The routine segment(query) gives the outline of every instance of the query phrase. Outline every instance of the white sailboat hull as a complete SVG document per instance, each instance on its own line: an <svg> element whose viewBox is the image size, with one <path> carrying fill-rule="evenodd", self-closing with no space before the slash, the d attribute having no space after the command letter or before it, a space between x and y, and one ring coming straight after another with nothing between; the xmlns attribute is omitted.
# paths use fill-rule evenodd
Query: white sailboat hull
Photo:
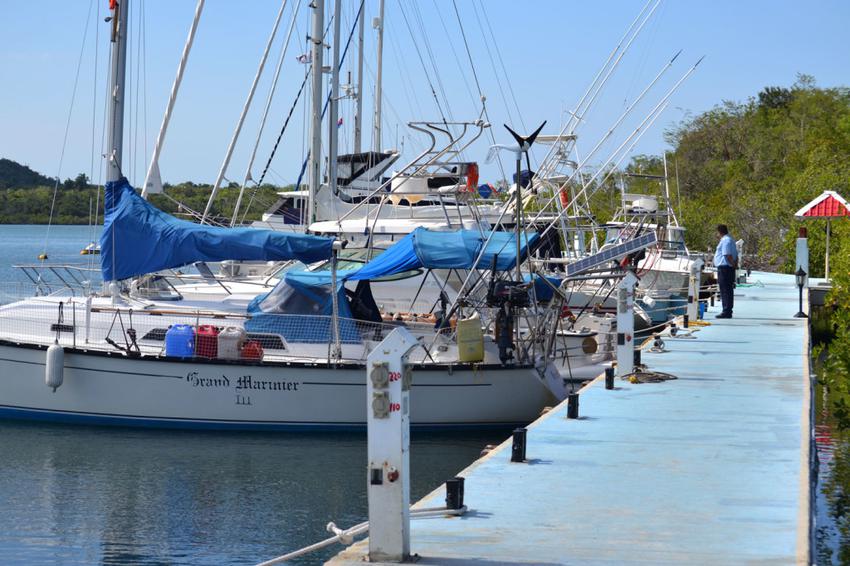
<svg viewBox="0 0 850 566"><path fill-rule="evenodd" d="M363 428L366 420L366 371L362 365L254 364L160 358L128 359L122 355L66 350L64 357L64 383L54 392L45 385L45 347L20 345L0 344L0 418L10 418L90 424L168 428L262 430ZM411 419L414 427L429 428L464 426L503 426L529 422L538 416L542 408L555 402L535 368L481 367L475 370L466 367L452 371L445 366L415 368L411 400Z"/></svg>

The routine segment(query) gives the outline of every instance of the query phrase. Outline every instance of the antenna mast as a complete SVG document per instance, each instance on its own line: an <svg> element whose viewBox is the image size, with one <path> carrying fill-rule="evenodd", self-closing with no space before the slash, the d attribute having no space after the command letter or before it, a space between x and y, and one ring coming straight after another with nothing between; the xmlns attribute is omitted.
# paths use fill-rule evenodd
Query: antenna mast
<svg viewBox="0 0 850 566"><path fill-rule="evenodd" d="M373 22L373 27L378 31L377 40L377 68L376 79L375 102L374 129L374 150L378 152L382 151L381 129L382 113L382 60L383 42L384 20L384 0L379 0L379 16Z"/></svg>

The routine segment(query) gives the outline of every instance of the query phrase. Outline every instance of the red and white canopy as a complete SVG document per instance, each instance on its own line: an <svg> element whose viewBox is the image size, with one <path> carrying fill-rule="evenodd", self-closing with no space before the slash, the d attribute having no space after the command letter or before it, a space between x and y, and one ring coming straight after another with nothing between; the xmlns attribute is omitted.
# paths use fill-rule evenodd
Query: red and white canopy
<svg viewBox="0 0 850 566"><path fill-rule="evenodd" d="M850 206L844 198L834 191L824 191L822 194L807 204L795 213L795 217L804 218L826 218L850 216Z"/></svg>

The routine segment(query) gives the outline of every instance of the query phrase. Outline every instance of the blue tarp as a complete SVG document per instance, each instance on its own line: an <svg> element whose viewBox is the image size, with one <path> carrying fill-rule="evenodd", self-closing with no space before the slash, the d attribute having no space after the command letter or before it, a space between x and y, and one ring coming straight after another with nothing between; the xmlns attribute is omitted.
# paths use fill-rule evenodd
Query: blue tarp
<svg viewBox="0 0 850 566"><path fill-rule="evenodd" d="M549 301L553 298L555 293L553 289L542 280L541 276L537 275L533 276L535 294L536 300L544 302ZM559 288L563 278L555 276L546 276L546 278L554 287ZM524 275L524 281L528 282L532 280L531 275Z"/></svg>
<svg viewBox="0 0 850 566"><path fill-rule="evenodd" d="M377 279L420 268L445 269L490 269L497 255L496 268L503 271L514 268L516 257L516 235L505 232L494 232L478 264L476 260L489 234L473 230L435 231L418 228L360 269L337 271L338 282L339 316L343 319L350 319L352 315L344 294L344 282ZM281 316L310 314L330 316L332 309L332 297L330 293L331 275L330 271L289 271L271 292L256 298L248 307L248 312L254 316L245 324L249 332L269 332L283 335L288 341L317 341L316 336L330 337L330 328L326 317L313 324L308 331L303 329L304 322L300 318ZM357 329L353 321L343 321L340 325L341 340L356 341ZM527 247L538 240L538 233L530 232L524 236L521 252L525 257Z"/></svg>
<svg viewBox="0 0 850 566"><path fill-rule="evenodd" d="M287 272L279 284L270 292L255 298L248 306L248 313L254 314L245 324L246 330L253 333L268 333L281 335L288 341L304 343L327 343L333 339L331 323L333 300L330 289L323 276L325 272L315 273L300 271L298 272ZM340 341L344 343L355 343L361 340L350 310L341 280L336 289L338 304Z"/></svg>
<svg viewBox="0 0 850 566"><path fill-rule="evenodd" d="M439 269L491 269L494 257L498 256L496 267L500 272L514 268L516 261L516 239L514 234L506 232L494 232L479 262L476 261L483 245L489 236L488 232L482 233L476 230L432 231L422 228L417 229L358 270L337 276L346 280L365 280L388 276L418 268ZM523 239L521 251L524 258L528 246L535 243L540 236L535 232L528 232Z"/></svg>
<svg viewBox="0 0 850 566"><path fill-rule="evenodd" d="M124 177L106 184L104 228L101 235L101 267L104 281L119 280L202 261L240 260L279 261L295 259L307 264L329 258L332 252L332 239L318 236L277 232L247 228L226 228L209 226L178 219L154 207L139 196Z"/></svg>
<svg viewBox="0 0 850 566"><path fill-rule="evenodd" d="M516 248L516 239L514 234L506 232L494 232L480 260L476 265L476 260L489 234L473 230L431 231L424 228L418 228L359 269L339 271L337 275L340 281L371 280L421 268L436 269L491 269L496 258L496 270L505 271L515 268ZM330 271L310 272L301 271L313 285L328 285L332 279ZM540 238L536 232L527 232L523 238L521 249L522 257L526 255L528 245L532 245ZM287 272L294 275L300 272Z"/></svg>

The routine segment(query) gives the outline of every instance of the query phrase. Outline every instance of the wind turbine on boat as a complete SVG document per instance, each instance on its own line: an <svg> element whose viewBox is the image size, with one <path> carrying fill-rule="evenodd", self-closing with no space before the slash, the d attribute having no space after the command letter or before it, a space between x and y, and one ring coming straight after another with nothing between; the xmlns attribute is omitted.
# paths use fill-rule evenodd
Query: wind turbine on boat
<svg viewBox="0 0 850 566"><path fill-rule="evenodd" d="M503 124L517 142L516 146L498 144L490 146L486 162L492 162L498 152L502 150L510 151L516 155L515 204L516 239L517 255L517 259L521 256L520 252L521 248L522 208L521 183L521 178L522 156L525 155L527 166L531 176L529 180L529 187L533 178L531 171L530 158L528 153L531 147L547 122L545 120L533 133L528 136L524 137L520 135L508 126ZM522 276L520 262L517 261L516 269L518 281L522 281Z"/></svg>

